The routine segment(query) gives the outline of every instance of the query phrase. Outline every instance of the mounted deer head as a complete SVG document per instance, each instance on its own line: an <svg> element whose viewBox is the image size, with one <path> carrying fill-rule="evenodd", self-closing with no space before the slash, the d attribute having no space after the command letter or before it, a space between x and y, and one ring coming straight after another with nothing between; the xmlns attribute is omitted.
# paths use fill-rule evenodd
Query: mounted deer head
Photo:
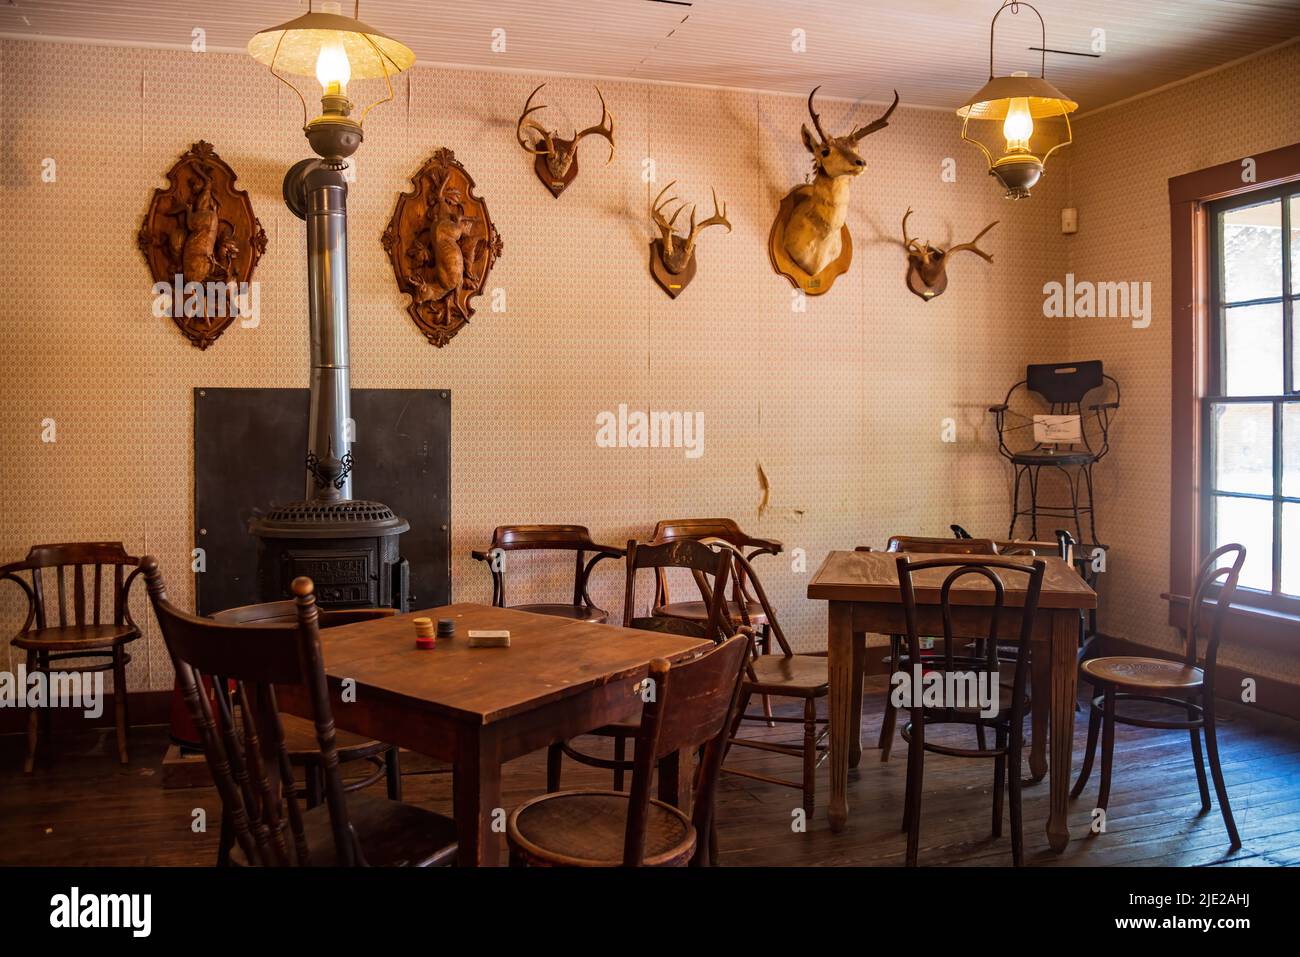
<svg viewBox="0 0 1300 957"><path fill-rule="evenodd" d="M662 189L651 206L651 218L660 232L660 238L651 242L651 274L670 297L676 298L694 277L696 266L694 252L699 234L708 227L718 225L725 226L730 233L732 227L726 216L726 204L719 205L716 190L712 190L715 213L707 219L697 222L695 204L690 205L689 232L683 237L675 231L676 220L687 205L673 196L663 199L664 195L676 184L674 180ZM670 217L666 215L667 208L676 201L680 203Z"/></svg>
<svg viewBox="0 0 1300 957"><path fill-rule="evenodd" d="M819 86L810 93L807 104L814 130L804 124L801 131L802 141L812 155L814 166L813 181L792 190L783 201L770 239L769 250L774 267L796 286L813 295L828 291L835 278L847 269L851 261L851 239L844 223L852 179L864 171L866 166L857 146L863 138L886 127L900 99L895 89L893 103L879 118L843 136L830 136L823 128L813 101Z"/></svg>
<svg viewBox="0 0 1300 957"><path fill-rule="evenodd" d="M908 236L907 223L913 209L909 207L902 220L903 243L908 259L907 283L909 290L927 302L940 295L947 289L946 266L952 254L961 251L970 251L989 262L993 262L993 256L978 248L977 242L999 222L995 221L984 228L972 241L951 246L945 250L936 248L927 241L921 242Z"/></svg>
<svg viewBox="0 0 1300 957"><path fill-rule="evenodd" d="M577 151L579 143L588 135L596 134L608 140L610 152L606 165L614 158L615 145L614 141L613 116L608 112L601 90L595 88L602 107L602 115L598 124L574 133L571 139L560 138L555 130L549 130L530 115L545 108L545 104L532 105L533 99L546 84L542 83L531 93L517 122L517 140L525 151L536 156L534 167L539 178L557 198L578 174ZM525 129L533 135L531 143L525 133Z"/></svg>

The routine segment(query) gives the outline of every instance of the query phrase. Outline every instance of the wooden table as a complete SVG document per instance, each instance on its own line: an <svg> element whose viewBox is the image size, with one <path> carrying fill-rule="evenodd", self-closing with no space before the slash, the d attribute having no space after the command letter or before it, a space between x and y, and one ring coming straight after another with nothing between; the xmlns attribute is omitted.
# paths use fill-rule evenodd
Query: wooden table
<svg viewBox="0 0 1300 957"><path fill-rule="evenodd" d="M843 831L848 819L847 784L849 767L857 767L861 756L860 722L866 633L906 634L896 564L898 553L836 551L829 554L808 585L808 598L828 601L831 741L829 822L833 831ZM1032 779L1039 780L1050 771L1050 810L1046 830L1051 848L1061 852L1068 843L1067 806L1071 769L1080 611L1096 607L1096 595L1071 566L1057 557L1040 557L1047 565L1036 618L1031 659L1032 705L1032 733L1029 763ZM937 595L946 571L937 568L916 574L919 627L922 634L943 634ZM989 604L992 584L970 576L953 587L955 606ZM973 611L964 617L956 606L954 628L962 638L987 634L987 615ZM1023 604L1026 576L1012 574L1003 576L1007 605ZM1017 638L1020 625L1017 616L1004 616L1002 627L1008 637ZM1030 563L1032 557L1002 556L1005 560ZM944 556L928 554L916 558L936 559ZM1046 732L1050 724L1050 763Z"/></svg>
<svg viewBox="0 0 1300 957"><path fill-rule="evenodd" d="M643 707L639 687L653 658L678 660L713 646L709 641L546 616L483 605L463 603L323 630L321 637L335 723L340 728L454 763L454 805L459 834L459 863L472 866L498 864L505 815L501 805L501 763L609 723L634 719ZM689 755L660 763L659 798L682 808L689 801ZM455 619L456 638L439 640L435 651L417 650L412 617ZM512 643L508 648L469 648L467 631L471 629L509 629ZM277 688L281 710L309 716L311 707L302 689ZM354 694L345 695L344 680L351 680Z"/></svg>

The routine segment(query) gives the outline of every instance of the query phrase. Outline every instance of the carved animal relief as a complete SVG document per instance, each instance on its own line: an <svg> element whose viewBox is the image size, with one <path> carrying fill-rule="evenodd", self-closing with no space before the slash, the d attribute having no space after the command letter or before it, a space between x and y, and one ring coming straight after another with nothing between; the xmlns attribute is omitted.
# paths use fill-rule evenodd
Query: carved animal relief
<svg viewBox="0 0 1300 957"><path fill-rule="evenodd" d="M137 239L155 284L155 300L192 344L203 350L211 345L237 317L252 312L259 297L251 285L253 271L267 244L266 234L254 214L247 192L235 188L236 173L217 155L209 142L196 142L167 173L168 187L155 190Z"/></svg>
<svg viewBox="0 0 1300 957"><path fill-rule="evenodd" d="M582 138L593 134L605 138L609 144L609 155L606 165L613 160L615 151L613 117L609 114L601 90L595 88L603 111L599 123L580 131L575 131L571 139L565 139L558 136L556 131L547 128L530 115L545 108L545 104L533 105L533 99L546 84L541 84L531 93L517 122L517 138L523 150L535 156L534 168L538 177L556 199L578 175L577 151Z"/></svg>
<svg viewBox="0 0 1300 957"><path fill-rule="evenodd" d="M910 291L924 300L928 301L941 295L947 288L946 266L953 254L962 251L972 252L989 262L993 259L992 255L978 248L977 242L999 222L995 221L984 228L972 241L951 246L945 250L934 247L928 241L922 242L908 236L907 223L912 211L909 207L902 220L903 243L908 260L907 284Z"/></svg>
<svg viewBox="0 0 1300 957"><path fill-rule="evenodd" d="M676 182L672 181L660 192L651 207L651 217L661 236L650 243L650 269L655 280L671 298L676 298L694 277L696 270L695 247L698 236L706 228L717 225L725 226L730 233L732 227L726 216L726 205L719 206L715 190L712 191L715 213L707 219L697 222L695 204L690 207L689 230L685 237L675 231L676 220L688 204L681 202L669 218L666 214L667 207L677 201L676 197L662 198Z"/></svg>
<svg viewBox="0 0 1300 957"><path fill-rule="evenodd" d="M412 178L413 190L399 195L393 216L381 239L391 261L400 291L412 296L407 310L428 341L438 347L445 345L475 313L470 301L483 292L490 269L502 251L502 239L490 219L485 202L474 194L475 183L450 149L440 148Z"/></svg>
<svg viewBox="0 0 1300 957"><path fill-rule="evenodd" d="M899 102L897 90L892 104L878 119L841 137L830 136L824 130L813 104L817 87L809 94L808 107L815 132L803 125L801 133L804 145L812 155L814 170L811 182L796 187L783 199L769 237L769 254L774 269L809 295L819 295L828 291L836 278L850 267L852 256L851 238L845 222L852 180L865 170L865 163L858 151L858 143L865 137L884 128Z"/></svg>

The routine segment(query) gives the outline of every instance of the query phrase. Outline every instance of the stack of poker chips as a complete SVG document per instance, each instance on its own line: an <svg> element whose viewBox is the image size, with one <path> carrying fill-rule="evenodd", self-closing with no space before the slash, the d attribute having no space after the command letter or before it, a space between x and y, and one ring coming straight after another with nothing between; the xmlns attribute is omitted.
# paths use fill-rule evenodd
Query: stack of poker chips
<svg viewBox="0 0 1300 957"><path fill-rule="evenodd" d="M433 620L427 617L413 618L416 634L416 647L427 650L436 648L436 641Z"/></svg>
<svg viewBox="0 0 1300 957"><path fill-rule="evenodd" d="M454 619L444 618L437 621L437 637L445 639L450 639L455 637L455 623Z"/></svg>

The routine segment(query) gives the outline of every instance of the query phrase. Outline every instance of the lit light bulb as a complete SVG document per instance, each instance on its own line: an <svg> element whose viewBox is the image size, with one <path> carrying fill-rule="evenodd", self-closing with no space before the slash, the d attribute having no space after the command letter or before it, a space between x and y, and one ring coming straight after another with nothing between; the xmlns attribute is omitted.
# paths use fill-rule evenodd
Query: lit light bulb
<svg viewBox="0 0 1300 957"><path fill-rule="evenodd" d="M321 84L326 95L346 95L346 87L351 75L350 64L341 40L331 40L321 45L315 69L316 77Z"/></svg>
<svg viewBox="0 0 1300 957"><path fill-rule="evenodd" d="M1016 97L1011 100L1002 128L1008 151L1028 151L1030 139L1034 130L1028 99L1024 97Z"/></svg>

